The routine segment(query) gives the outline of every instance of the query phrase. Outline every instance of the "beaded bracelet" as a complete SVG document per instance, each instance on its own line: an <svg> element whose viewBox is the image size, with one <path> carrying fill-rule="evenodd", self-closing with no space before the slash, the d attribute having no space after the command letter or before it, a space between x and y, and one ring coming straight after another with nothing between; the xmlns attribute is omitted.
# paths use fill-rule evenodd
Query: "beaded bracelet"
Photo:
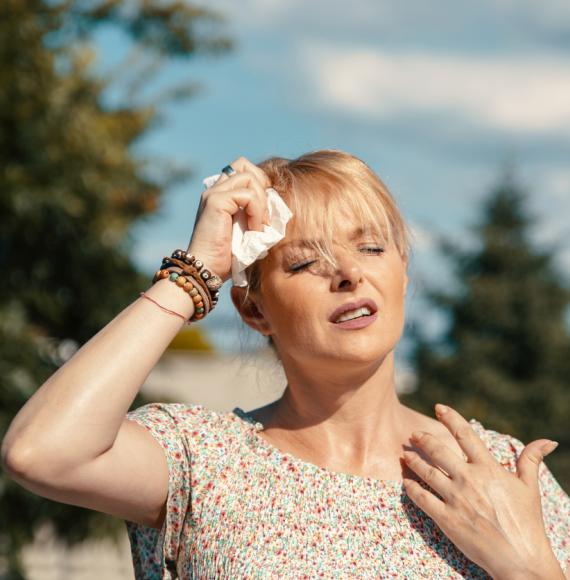
<svg viewBox="0 0 570 580"><path fill-rule="evenodd" d="M195 267L189 265L182 261L175 258L169 258L165 257L161 266L162 269L170 269L174 267L181 269L183 274L195 282L195 286L201 291L205 301L208 305L208 310L213 310L217 304L218 301L219 291L212 292L206 285L205 281L199 275Z"/></svg>
<svg viewBox="0 0 570 580"><path fill-rule="evenodd" d="M195 311L190 320L201 320L209 312L210 308L207 308L205 303L203 294L198 289L187 277L175 272L164 269L160 269L155 275L153 279L153 283L157 282L158 280L167 278L189 294L194 303Z"/></svg>
<svg viewBox="0 0 570 580"><path fill-rule="evenodd" d="M182 275L191 280L194 284L195 288L199 291L202 296L208 312L214 308L216 303L211 296L209 291L204 282L199 276L195 268L187 265L185 263L175 259L169 258L165 258L162 263L161 268L170 271L175 268L182 270Z"/></svg>
<svg viewBox="0 0 570 580"><path fill-rule="evenodd" d="M205 268L204 263L193 255L181 249L176 249L171 255L172 259L180 260L189 266L193 266L199 274L201 281L203 280L212 299L217 298L219 294L219 290L223 284L223 280L217 275L211 272L209 269Z"/></svg>
<svg viewBox="0 0 570 580"><path fill-rule="evenodd" d="M208 296L208 300L213 303L215 300L217 303L217 295L214 299L210 290L207 286L205 281L201 278L197 269L193 266L191 266L182 261L175 258L168 257L164 257L161 265L161 269L177 268L181 269L184 274L189 276L194 280L195 286L203 288L204 293Z"/></svg>
<svg viewBox="0 0 570 580"><path fill-rule="evenodd" d="M209 313L217 304L219 297L219 291L224 282L221 278L204 267L203 262L187 252L177 249L168 257L164 257L160 268L153 277L153 284L159 280L167 278L189 293L195 304L195 313L189 320L200 320ZM172 271L173 267L182 270L182 272Z"/></svg>
<svg viewBox="0 0 570 580"><path fill-rule="evenodd" d="M168 257L164 257L162 263L161 268L177 267L182 269L186 273L192 276L196 280L197 284L201 286L208 295L214 305L218 302L219 296L219 289L212 287L212 284L209 279L205 280L202 276L203 272L198 271L196 267L176 258Z"/></svg>

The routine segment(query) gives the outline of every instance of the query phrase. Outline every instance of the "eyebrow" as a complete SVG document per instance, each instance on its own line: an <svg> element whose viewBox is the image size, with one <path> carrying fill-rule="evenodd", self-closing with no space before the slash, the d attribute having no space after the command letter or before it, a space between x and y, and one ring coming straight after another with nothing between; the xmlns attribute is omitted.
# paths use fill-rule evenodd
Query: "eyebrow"
<svg viewBox="0 0 570 580"><path fill-rule="evenodd" d="M294 239L284 243L283 246L310 247L313 243L322 241L321 240L299 239ZM358 238L365 234L377 233L376 229L372 227L358 227L353 230L351 234L349 239L353 240ZM380 228L383 230L385 228Z"/></svg>

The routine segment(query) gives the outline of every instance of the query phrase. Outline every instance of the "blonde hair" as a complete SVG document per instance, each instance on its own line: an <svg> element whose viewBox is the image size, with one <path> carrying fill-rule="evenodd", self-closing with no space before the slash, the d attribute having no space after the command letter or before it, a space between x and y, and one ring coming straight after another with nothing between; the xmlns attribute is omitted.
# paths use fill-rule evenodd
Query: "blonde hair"
<svg viewBox="0 0 570 580"><path fill-rule="evenodd" d="M312 240L307 244L330 264L335 265L334 251L335 229L340 213L344 213L357 229L371 230L388 244L394 244L403 260L407 263L410 251L409 231L389 190L381 180L363 161L351 154L337 150L319 150L302 155L295 159L272 157L258 164L270 178L273 188L277 191L294 214L287 226L287 237L296 232L310 232ZM261 286L261 260L253 263L245 272L248 282L248 292L257 293Z"/></svg>

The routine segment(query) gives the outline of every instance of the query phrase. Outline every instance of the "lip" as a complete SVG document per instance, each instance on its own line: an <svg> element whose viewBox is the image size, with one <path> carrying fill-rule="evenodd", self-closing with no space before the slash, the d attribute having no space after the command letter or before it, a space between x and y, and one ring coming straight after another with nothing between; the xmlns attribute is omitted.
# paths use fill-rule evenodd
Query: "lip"
<svg viewBox="0 0 570 580"><path fill-rule="evenodd" d="M375 315L378 309L377 304L371 299L367 298L363 298L356 301L347 302L333 311L329 317L329 321L335 324L338 324L334 322L339 316L348 311L353 310L367 306L371 310L371 314L370 318Z"/></svg>
<svg viewBox="0 0 570 580"><path fill-rule="evenodd" d="M334 323L335 327L345 330L352 330L357 329L364 328L370 325L377 319L378 315L376 313L371 315L358 318L338 323Z"/></svg>

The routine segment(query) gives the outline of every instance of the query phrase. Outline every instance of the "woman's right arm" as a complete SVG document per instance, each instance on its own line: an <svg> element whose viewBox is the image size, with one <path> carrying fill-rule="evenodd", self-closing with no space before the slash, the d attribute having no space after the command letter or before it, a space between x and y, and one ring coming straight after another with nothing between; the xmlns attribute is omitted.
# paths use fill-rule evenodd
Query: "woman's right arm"
<svg viewBox="0 0 570 580"><path fill-rule="evenodd" d="M183 324L180 318L164 312L148 300L139 297L90 340L64 365L41 386L14 417L2 442L2 461L9 475L24 487L37 494L58 501L101 511L127 520L160 527L168 488L168 468L163 449L145 428L124 418L146 378ZM239 172L230 178L225 176L203 194L189 251L202 259L206 266L226 280L229 276L231 264L231 234L232 216L242 207L247 211L249 229L261 229L266 207L264 190L269 184L264 173L245 159L241 158L232 164ZM187 294L168 280L160 280L145 293L163 306L188 318L192 316L194 307Z"/></svg>
<svg viewBox="0 0 570 580"><path fill-rule="evenodd" d="M163 469L150 470L153 461L160 465L162 452L144 428L125 419L125 415L149 373L183 324L181 319L162 311L150 301L140 298L123 311L92 338L63 366L43 384L21 409L12 422L2 444L3 462L9 474L19 483L31 491L51 499L98 509L100 499L91 494L99 488L104 496L104 486L108 488L106 494L125 502L125 509L134 508L136 513L144 505L157 505L157 494L162 494L165 481ZM160 280L145 293L167 308L188 317L193 314L193 304L186 293L168 280ZM137 490L133 477L145 470L144 486ZM121 486L140 496L130 499L120 494ZM82 489L88 495L83 499L75 494ZM95 501L89 506L90 497ZM145 514L151 517L159 514Z"/></svg>

